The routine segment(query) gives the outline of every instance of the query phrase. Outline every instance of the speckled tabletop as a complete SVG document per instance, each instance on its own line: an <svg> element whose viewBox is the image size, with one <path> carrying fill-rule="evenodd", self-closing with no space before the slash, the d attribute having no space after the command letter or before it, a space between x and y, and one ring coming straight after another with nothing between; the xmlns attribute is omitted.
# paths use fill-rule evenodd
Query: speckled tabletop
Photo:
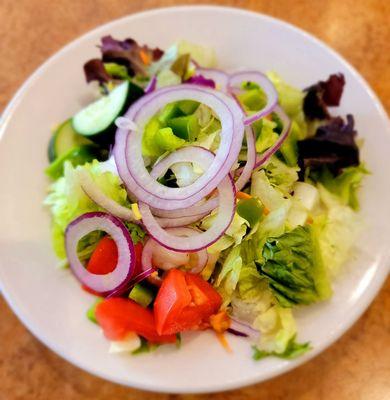
<svg viewBox="0 0 390 400"><path fill-rule="evenodd" d="M389 278L371 306L360 319L339 341L313 360L291 372L261 384L234 391L204 396L156 394L143 392L119 386L92 376L67 363L42 345L22 325L0 297L0 400L25 400L116 399L162 400L175 399L186 400L198 398L210 399L325 400L390 400L390 280ZM292 23L317 36L339 52L360 71L380 97L386 109L390 113L390 0L228 0L224 1L124 0L0 0L0 112L4 108L22 82L49 56L73 39L98 25L127 14L155 7L182 4L215 4L236 6L269 14Z"/></svg>

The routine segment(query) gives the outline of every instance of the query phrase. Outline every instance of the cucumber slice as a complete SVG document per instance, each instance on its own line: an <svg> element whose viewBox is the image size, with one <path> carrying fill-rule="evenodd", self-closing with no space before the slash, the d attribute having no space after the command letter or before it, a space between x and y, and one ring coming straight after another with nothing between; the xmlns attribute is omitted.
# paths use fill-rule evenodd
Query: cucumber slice
<svg viewBox="0 0 390 400"><path fill-rule="evenodd" d="M84 146L75 147L70 150L54 160L46 169L45 171L48 176L53 179L57 179L62 176L63 172L64 164L66 161L70 161L73 166L81 165L91 161L94 159L98 159L102 158L102 150L95 145L82 145Z"/></svg>
<svg viewBox="0 0 390 400"><path fill-rule="evenodd" d="M79 135L73 128L71 118L61 124L56 130L49 143L48 150L48 157L50 162L52 162L57 158L61 156L67 152L71 149L83 145L92 144L92 142L83 136Z"/></svg>
<svg viewBox="0 0 390 400"><path fill-rule="evenodd" d="M101 98L88 106L75 115L72 120L73 127L77 133L99 143L112 143L114 138L115 128L115 119L126 111L129 105L143 95L143 90L136 85L127 81L122 83L112 90L108 95Z"/></svg>

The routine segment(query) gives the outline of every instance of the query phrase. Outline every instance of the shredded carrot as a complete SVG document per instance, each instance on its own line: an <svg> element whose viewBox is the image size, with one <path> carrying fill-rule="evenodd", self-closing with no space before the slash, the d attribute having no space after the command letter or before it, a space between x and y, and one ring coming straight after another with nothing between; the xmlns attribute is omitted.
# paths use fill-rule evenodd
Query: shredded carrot
<svg viewBox="0 0 390 400"><path fill-rule="evenodd" d="M226 312L224 311L220 311L219 313L215 314L210 317L210 323L212 328L218 333L222 333L226 331L230 326L230 319Z"/></svg>
<svg viewBox="0 0 390 400"><path fill-rule="evenodd" d="M310 216L309 216L306 221L307 222L305 223L310 225L314 223L312 222L314 222L312 217Z"/></svg>
<svg viewBox="0 0 390 400"><path fill-rule="evenodd" d="M244 192L239 191L236 195L237 199L248 199L252 198L252 196Z"/></svg>
<svg viewBox="0 0 390 400"><path fill-rule="evenodd" d="M142 61L145 65L149 65L151 62L151 58L144 50L140 50L140 53L139 54Z"/></svg>
<svg viewBox="0 0 390 400"><path fill-rule="evenodd" d="M220 343L225 350L230 353L232 352L232 350L224 334L222 333L216 333L218 339Z"/></svg>
<svg viewBox="0 0 390 400"><path fill-rule="evenodd" d="M270 212L270 210L266 207L264 207L263 212L264 215L268 215Z"/></svg>

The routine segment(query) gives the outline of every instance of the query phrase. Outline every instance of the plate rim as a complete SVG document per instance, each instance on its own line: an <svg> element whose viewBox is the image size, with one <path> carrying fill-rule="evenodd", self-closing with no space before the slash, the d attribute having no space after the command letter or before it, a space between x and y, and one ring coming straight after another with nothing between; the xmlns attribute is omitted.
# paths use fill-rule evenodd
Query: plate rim
<svg viewBox="0 0 390 400"><path fill-rule="evenodd" d="M384 266L373 280L370 287L361 303L360 307L350 314L348 322L335 330L326 341L312 349L308 354L295 360L290 361L275 369L252 378L243 377L230 383L207 385L194 388L177 390L174 386L164 385L166 386L139 384L135 381L112 378L80 361L76 360L59 349L57 345L46 338L44 333L39 331L39 327L35 326L18 306L15 301L5 288L0 269L0 292L11 309L21 322L39 341L56 354L76 367L102 379L121 385L151 392L191 394L221 392L236 389L265 381L292 370L312 359L335 343L346 331L350 329L367 309L379 292L385 281L390 271L390 249L381 262ZM281 25L300 34L305 38L329 53L348 70L365 90L379 114L387 124L388 131L390 132L390 119L381 101L365 79L346 59L319 38L288 22L266 14L237 7L210 5L182 5L174 6L153 8L139 12L131 13L99 25L69 42L50 56L24 81L8 103L1 116L0 125L0 145L8 124L13 115L14 111L29 88L50 66L53 61L82 41L95 34L102 29L109 30L113 26L127 19L142 18L146 15L158 14L167 12L199 10L232 13L236 13L262 19L272 23Z"/></svg>

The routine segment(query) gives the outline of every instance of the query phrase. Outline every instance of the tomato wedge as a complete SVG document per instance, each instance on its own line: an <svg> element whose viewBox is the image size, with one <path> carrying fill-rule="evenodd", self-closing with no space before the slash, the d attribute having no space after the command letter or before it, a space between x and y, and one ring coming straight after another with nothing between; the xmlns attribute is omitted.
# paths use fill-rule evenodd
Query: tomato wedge
<svg viewBox="0 0 390 400"><path fill-rule="evenodd" d="M87 270L92 273L102 275L112 272L115 268L117 264L118 260L118 251L117 246L114 240L108 236L104 236L98 243L87 264Z"/></svg>
<svg viewBox="0 0 390 400"><path fill-rule="evenodd" d="M172 334L192 329L201 329L208 326L208 321L211 315L215 314L218 310L222 302L221 297L215 289L198 275L185 272L175 269L169 271L162 284L157 295L154 305L154 312L156 323L156 329L159 334Z"/></svg>
<svg viewBox="0 0 390 400"><path fill-rule="evenodd" d="M176 339L176 335L159 335L156 330L154 316L152 311L141 306L132 300L123 298L111 298L105 300L97 305L95 312L96 320L102 328L105 335L109 340L123 340L129 332L134 332L153 343L175 343Z"/></svg>
<svg viewBox="0 0 390 400"><path fill-rule="evenodd" d="M99 275L104 275L113 271L117 265L118 257L118 252L116 244L114 240L108 236L104 236L98 243L88 262L86 267L89 272ZM141 242L139 242L134 246L135 252L135 265L134 276L135 276L142 272L142 262L141 264L143 246ZM85 285L81 287L86 291L94 295L100 296L100 294L94 291Z"/></svg>

